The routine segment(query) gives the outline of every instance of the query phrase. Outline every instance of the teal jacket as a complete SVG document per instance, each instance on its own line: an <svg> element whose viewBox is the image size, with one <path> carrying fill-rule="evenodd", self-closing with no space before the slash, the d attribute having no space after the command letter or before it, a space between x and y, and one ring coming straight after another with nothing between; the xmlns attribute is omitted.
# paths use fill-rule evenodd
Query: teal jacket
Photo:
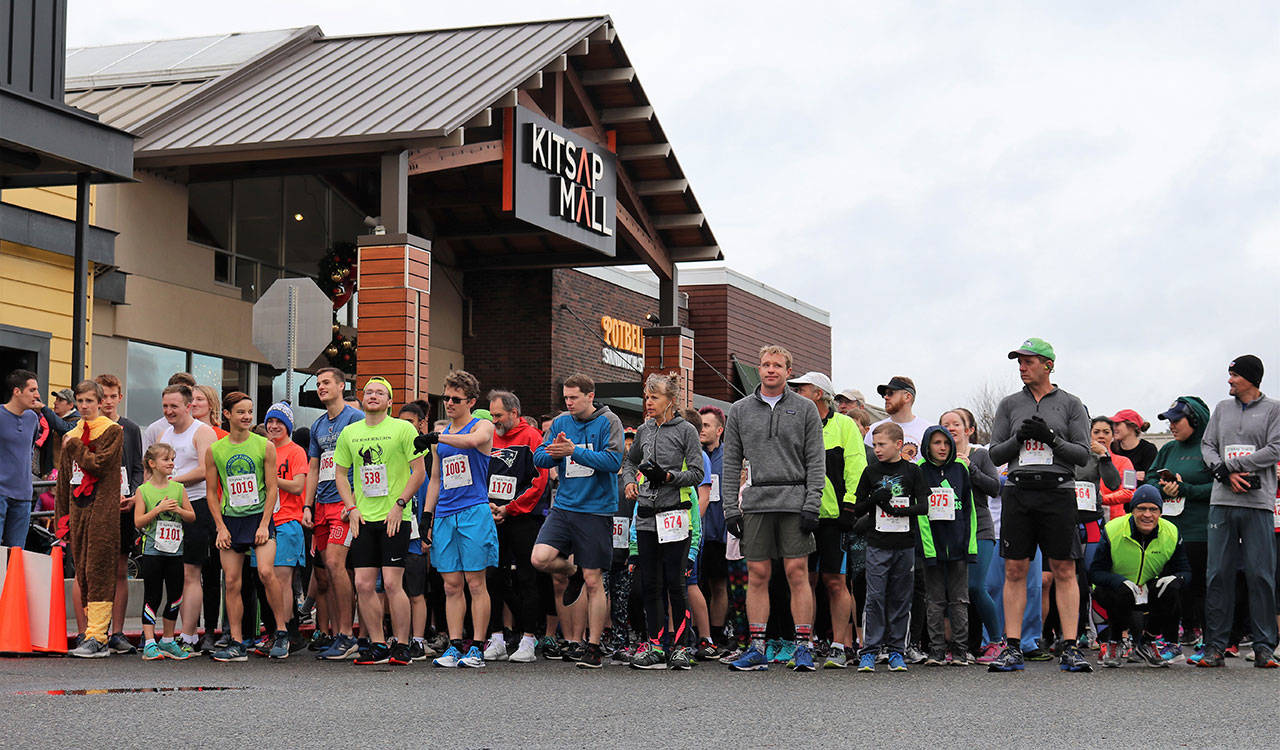
<svg viewBox="0 0 1280 750"><path fill-rule="evenodd" d="M1209 467L1204 460L1201 448L1202 438L1210 416L1209 408L1200 398L1193 396L1180 396L1175 400L1183 403L1192 413L1190 418L1194 431L1187 441L1171 441L1161 446L1154 461L1147 471L1144 482L1159 489L1159 469L1165 469L1182 477L1179 487L1179 493L1185 500L1184 509L1181 514L1164 518L1178 527L1182 539L1191 542L1206 542L1210 497L1214 480ZM1168 498L1162 490L1162 497Z"/></svg>

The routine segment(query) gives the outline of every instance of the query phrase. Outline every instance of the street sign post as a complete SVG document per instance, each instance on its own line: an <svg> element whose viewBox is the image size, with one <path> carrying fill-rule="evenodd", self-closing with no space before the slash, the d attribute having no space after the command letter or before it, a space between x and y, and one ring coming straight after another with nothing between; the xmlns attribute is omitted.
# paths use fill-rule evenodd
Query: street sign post
<svg viewBox="0 0 1280 750"><path fill-rule="evenodd" d="M292 402L295 398L293 391L293 372L299 361L311 363L332 340L332 302L310 278L289 278L276 280L255 304L253 311L253 343L273 366L286 370L286 397Z"/></svg>

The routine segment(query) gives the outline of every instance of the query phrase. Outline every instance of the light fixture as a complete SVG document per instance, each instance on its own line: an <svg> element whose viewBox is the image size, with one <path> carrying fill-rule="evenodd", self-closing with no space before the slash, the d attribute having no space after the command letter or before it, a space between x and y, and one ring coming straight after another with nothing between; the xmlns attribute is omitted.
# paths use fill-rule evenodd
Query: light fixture
<svg viewBox="0 0 1280 750"><path fill-rule="evenodd" d="M294 220L299 222L303 221L304 217L302 213L295 213L293 216Z"/></svg>

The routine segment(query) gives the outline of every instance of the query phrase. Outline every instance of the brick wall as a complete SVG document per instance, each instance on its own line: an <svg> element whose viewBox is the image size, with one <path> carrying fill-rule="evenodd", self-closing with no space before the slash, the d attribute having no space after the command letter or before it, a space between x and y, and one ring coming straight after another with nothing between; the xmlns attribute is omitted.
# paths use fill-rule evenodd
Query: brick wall
<svg viewBox="0 0 1280 750"><path fill-rule="evenodd" d="M469 371L479 379L483 394L491 389L511 390L521 398L524 413L536 417L552 408L548 388L536 385L549 383L551 378L551 270L499 272L469 272L464 275L463 288L470 301L471 315L463 322L470 327L463 332L463 351Z"/></svg>

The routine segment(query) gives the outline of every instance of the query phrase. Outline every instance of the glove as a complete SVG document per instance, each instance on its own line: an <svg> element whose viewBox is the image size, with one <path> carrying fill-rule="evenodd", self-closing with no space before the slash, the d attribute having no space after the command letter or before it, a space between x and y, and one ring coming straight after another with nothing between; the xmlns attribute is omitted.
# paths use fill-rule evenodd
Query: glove
<svg viewBox="0 0 1280 750"><path fill-rule="evenodd" d="M852 530L856 519L850 505L842 503L839 506L839 514L836 520L839 527L842 531L848 531Z"/></svg>
<svg viewBox="0 0 1280 750"><path fill-rule="evenodd" d="M428 450L430 446L438 443L439 439L439 433L435 431L423 434L415 438L414 443L414 447L415 451L420 453Z"/></svg>
<svg viewBox="0 0 1280 750"><path fill-rule="evenodd" d="M1157 597L1163 597L1166 591L1170 586L1175 584L1178 580L1177 576L1171 575L1167 575L1157 579L1155 583Z"/></svg>
<svg viewBox="0 0 1280 750"><path fill-rule="evenodd" d="M1219 463L1213 470L1213 475L1218 482L1224 484L1229 484L1229 480L1230 472L1224 463Z"/></svg>
<svg viewBox="0 0 1280 750"><path fill-rule="evenodd" d="M684 569L684 576L688 579L692 574L695 563L694 559L690 558L686 558Z"/></svg>
<svg viewBox="0 0 1280 750"><path fill-rule="evenodd" d="M665 483L667 479L667 472L651 460L647 460L638 467L640 472L645 476L647 481L654 487L658 486Z"/></svg>
<svg viewBox="0 0 1280 750"><path fill-rule="evenodd" d="M1020 435L1025 427L1026 433L1025 439L1030 438L1046 444L1051 444L1054 440L1056 436L1054 432L1040 416L1034 416L1029 419L1024 421L1022 427L1020 427Z"/></svg>
<svg viewBox="0 0 1280 750"><path fill-rule="evenodd" d="M818 513L814 511L805 510L801 512L800 525L801 532L807 534L812 533L817 530L819 521Z"/></svg>
<svg viewBox="0 0 1280 750"><path fill-rule="evenodd" d="M1137 603L1137 599L1140 595L1140 587L1133 581L1126 579L1124 581L1124 585L1131 591L1135 604Z"/></svg>
<svg viewBox="0 0 1280 750"><path fill-rule="evenodd" d="M726 529L731 534L740 539L742 538L742 520L741 516L737 516L725 519Z"/></svg>
<svg viewBox="0 0 1280 750"><path fill-rule="evenodd" d="M1017 427L1016 436L1019 441L1024 441L1032 438L1032 433L1034 426L1031 419L1026 419Z"/></svg>
<svg viewBox="0 0 1280 750"><path fill-rule="evenodd" d="M893 494L885 487L881 487L873 491L871 495L872 502L879 507L887 510Z"/></svg>

